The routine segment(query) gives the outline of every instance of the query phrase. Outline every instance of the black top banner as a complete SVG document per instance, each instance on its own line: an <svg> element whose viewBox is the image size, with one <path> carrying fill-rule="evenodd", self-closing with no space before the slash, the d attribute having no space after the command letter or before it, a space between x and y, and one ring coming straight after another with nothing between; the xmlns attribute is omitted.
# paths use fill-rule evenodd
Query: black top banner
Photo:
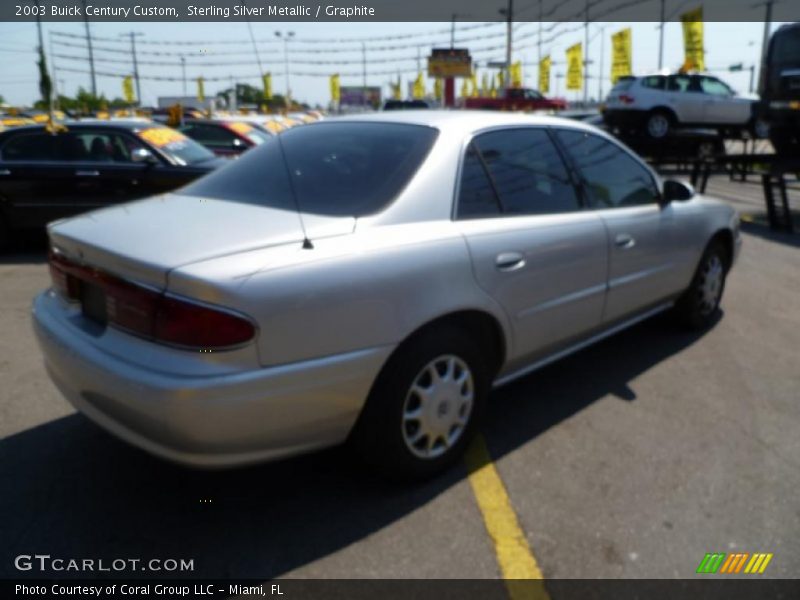
<svg viewBox="0 0 800 600"><path fill-rule="evenodd" d="M484 0L370 0L313 2L269 0L19 0L4 0L0 5L0 21L71 21L108 22L245 21L284 22L449 22L457 15L469 15L469 21L506 21L510 12L512 21L589 22L615 21L642 22L680 21L683 15L702 7L702 20L714 22L745 22L766 20L767 2L754 0L699 0L692 2L677 0L501 0L495 2ZM772 21L792 21L800 17L800 3L793 1L770 3Z"/></svg>

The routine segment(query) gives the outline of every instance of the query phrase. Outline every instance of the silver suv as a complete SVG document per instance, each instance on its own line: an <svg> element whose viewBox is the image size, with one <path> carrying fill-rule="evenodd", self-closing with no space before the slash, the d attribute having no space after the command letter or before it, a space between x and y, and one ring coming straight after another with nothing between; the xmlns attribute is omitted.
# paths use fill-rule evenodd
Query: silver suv
<svg viewBox="0 0 800 600"><path fill-rule="evenodd" d="M764 137L768 134L765 124L756 117L757 97L738 96L726 83L715 77L702 74L680 74L666 75L658 74L641 77L624 77L619 80L607 97L603 114L606 124L617 129L643 131L652 139L665 139L673 130L682 127L694 127L713 128L726 132L740 132L745 130L757 137Z"/></svg>

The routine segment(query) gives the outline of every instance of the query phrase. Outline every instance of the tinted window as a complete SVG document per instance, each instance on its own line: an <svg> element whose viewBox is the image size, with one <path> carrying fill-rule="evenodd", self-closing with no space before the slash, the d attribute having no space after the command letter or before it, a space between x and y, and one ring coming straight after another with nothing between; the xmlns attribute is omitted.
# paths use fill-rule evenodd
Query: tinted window
<svg viewBox="0 0 800 600"><path fill-rule="evenodd" d="M628 76L620 78L610 91L613 93L617 93L621 92L626 91L631 88L631 87L636 80L636 78Z"/></svg>
<svg viewBox="0 0 800 600"><path fill-rule="evenodd" d="M236 136L233 132L222 126L202 124L190 124L180 128L181 131L195 140L202 144L219 145L231 145Z"/></svg>
<svg viewBox="0 0 800 600"><path fill-rule="evenodd" d="M793 26L789 28L781 29L774 35L774 39L771 59L773 62L784 65L800 65L800 27Z"/></svg>
<svg viewBox="0 0 800 600"><path fill-rule="evenodd" d="M233 161L183 188L179 193L267 206L293 211L295 207L288 175L278 142L274 140L245 153L238 160Z"/></svg>
<svg viewBox="0 0 800 600"><path fill-rule="evenodd" d="M513 214L542 214L566 212L578 210L579 203L565 167L546 130L529 128L491 132L478 136L473 142L483 158L498 195L503 212Z"/></svg>
<svg viewBox="0 0 800 600"><path fill-rule="evenodd" d="M413 125L353 122L315 124L290 130L247 152L239 159L184 188L182 193L244 202L285 209L295 209L290 190L294 190L301 211L316 214L361 216L379 211L396 197L425 159L436 137L436 129Z"/></svg>
<svg viewBox="0 0 800 600"><path fill-rule="evenodd" d="M501 210L493 187L474 145L470 144L467 150L462 168L459 193L457 217L463 219L498 215Z"/></svg>
<svg viewBox="0 0 800 600"><path fill-rule="evenodd" d="M131 153L134 149L144 147L131 137L114 132L101 130L93 131L73 131L57 135L58 156L61 160L70 161L110 162L124 163L131 162Z"/></svg>
<svg viewBox="0 0 800 600"><path fill-rule="evenodd" d="M397 196L425 159L437 135L436 130L423 126L400 124L362 122L358 123L320 123L294 129L279 135L299 205L304 212L333 215L365 215L379 211Z"/></svg>
<svg viewBox="0 0 800 600"><path fill-rule="evenodd" d="M622 207L656 203L658 192L653 176L638 161L616 145L596 135L575 131L559 130L557 134L574 161L586 185L591 207L599 208Z"/></svg>
<svg viewBox="0 0 800 600"><path fill-rule="evenodd" d="M2 158L6 161L38 161L55 160L55 153L54 136L46 133L31 133L29 134L23 134L12 137L2 148Z"/></svg>

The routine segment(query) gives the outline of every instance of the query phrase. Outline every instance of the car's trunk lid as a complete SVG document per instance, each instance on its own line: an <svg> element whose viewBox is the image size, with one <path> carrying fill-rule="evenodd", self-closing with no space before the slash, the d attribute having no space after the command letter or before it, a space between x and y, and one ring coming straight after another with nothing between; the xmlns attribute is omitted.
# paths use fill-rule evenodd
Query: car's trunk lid
<svg viewBox="0 0 800 600"><path fill-rule="evenodd" d="M303 242L305 235L310 239L346 234L353 232L355 219L351 217L335 217L303 214L302 219L298 212L217 199L175 194L161 196L95 211L73 218L52 223L48 228L52 245L70 259L107 271L121 277L162 289L167 286L167 275L173 268L212 258L267 247Z"/></svg>

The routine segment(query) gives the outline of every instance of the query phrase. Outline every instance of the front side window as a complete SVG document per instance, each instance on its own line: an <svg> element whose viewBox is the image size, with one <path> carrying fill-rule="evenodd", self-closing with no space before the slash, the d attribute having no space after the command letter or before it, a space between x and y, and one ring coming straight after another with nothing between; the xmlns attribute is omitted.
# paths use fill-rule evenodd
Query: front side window
<svg viewBox="0 0 800 600"><path fill-rule="evenodd" d="M59 152L61 160L72 161L127 163L132 162L132 151L143 146L132 138L115 132L100 130L95 131L71 131L58 135Z"/></svg>
<svg viewBox="0 0 800 600"><path fill-rule="evenodd" d="M725 97L729 97L733 95L732 90L725 84L721 81L713 78L703 77L700 80L701 86L703 93L715 96Z"/></svg>
<svg viewBox="0 0 800 600"><path fill-rule="evenodd" d="M509 215L529 215L562 213L580 210L579 201L565 166L548 133L544 129L526 128L490 132L477 136L473 141L465 157L462 172L458 213L459 218L470 218L500 214Z"/></svg>
<svg viewBox="0 0 800 600"><path fill-rule="evenodd" d="M590 206L594 208L613 208L652 204L657 202L659 193L654 179L649 171L627 152L615 144L597 135L580 131L558 130L557 135L571 157L584 182Z"/></svg>

